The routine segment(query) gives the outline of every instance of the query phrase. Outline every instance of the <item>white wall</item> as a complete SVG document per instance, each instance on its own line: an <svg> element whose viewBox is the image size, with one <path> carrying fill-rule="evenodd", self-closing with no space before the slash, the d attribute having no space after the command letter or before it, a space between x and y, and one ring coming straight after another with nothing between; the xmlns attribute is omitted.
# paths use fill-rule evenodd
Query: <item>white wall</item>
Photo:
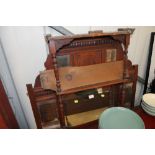
<svg viewBox="0 0 155 155"><path fill-rule="evenodd" d="M27 119L29 124L30 128L34 128L36 127L31 107L28 98L26 94L27 93L26 86L27 83L34 83L35 77L38 75L39 71L44 69L44 64L48 51L48 49L44 40L44 33L51 33L54 35L60 35L54 31L52 31L46 27L0 27L0 35L4 49L5 49L6 54L10 67L12 75L14 79L21 102ZM146 60L147 60L149 40L150 36L150 32L155 31L155 27L137 27L133 35L132 34L129 50L129 59L131 59L133 63L139 64L139 76L145 77ZM108 27L102 26L98 27L90 26L75 27L71 26L71 27L66 26L65 28L69 29L72 33L86 33L90 30L96 30L101 29L104 31L116 31L118 27ZM139 101L139 95L141 91L141 86L138 84L136 97L136 101Z"/></svg>
<svg viewBox="0 0 155 155"><path fill-rule="evenodd" d="M23 129L28 128L28 124L24 114L23 111L23 107L22 109L21 103L19 99L19 97L15 86L14 81L11 75L10 70L5 54L1 41L0 39L0 80L2 81L4 88L9 100L9 102L11 106L17 121L20 127L21 128Z"/></svg>
<svg viewBox="0 0 155 155"><path fill-rule="evenodd" d="M44 38L43 33L43 27L1 27L0 30L0 35L1 39L6 55L11 71L21 102L30 128L34 128L36 127L31 107L29 101L29 100L26 94L27 93L26 86L27 83L34 83L35 77L38 75L39 71L43 70L44 69L44 65L43 65L46 59L47 52L46 51Z"/></svg>

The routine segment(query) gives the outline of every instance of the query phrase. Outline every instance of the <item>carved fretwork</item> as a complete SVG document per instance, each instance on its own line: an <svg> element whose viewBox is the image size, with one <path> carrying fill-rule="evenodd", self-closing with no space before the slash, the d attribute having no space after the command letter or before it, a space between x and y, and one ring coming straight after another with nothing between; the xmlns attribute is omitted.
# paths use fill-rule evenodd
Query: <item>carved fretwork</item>
<svg viewBox="0 0 155 155"><path fill-rule="evenodd" d="M95 46L107 44L111 44L111 45L117 42L123 43L124 46L126 46L126 42L125 37L124 35L119 35L121 36L104 37L101 38L81 39L80 40L78 39L73 40L68 43L69 42L67 42L63 44L65 45L61 46L61 49L63 46L63 49L72 48L84 47L89 46ZM59 48L56 49L60 49L60 46ZM58 42L57 45L59 44Z"/></svg>
<svg viewBox="0 0 155 155"><path fill-rule="evenodd" d="M55 47L56 51L57 51L63 47L64 46L69 44L74 40L72 39L64 39L60 40L56 40L54 41L55 43Z"/></svg>
<svg viewBox="0 0 155 155"><path fill-rule="evenodd" d="M112 44L117 41L124 44L124 46L128 47L128 41L127 34L111 35L109 38L109 35L104 35L102 36L103 33L102 32L99 36L93 37L90 38L89 35L86 39L86 36L81 37L81 39L80 40L75 37L71 37L71 36L67 38L61 37L61 39L59 38L50 38L49 41L52 40L55 42L55 47L56 51L58 51L63 48L74 48L78 47L93 46L107 44ZM130 38L130 33L129 36ZM79 37L80 39L80 36Z"/></svg>
<svg viewBox="0 0 155 155"><path fill-rule="evenodd" d="M73 41L70 45L69 43L69 46L66 47L68 48L83 47L88 46L94 46L106 44L114 44L115 41L111 39L107 38L109 39L102 38L100 39L96 39L82 40L84 41L80 40L81 41L77 40Z"/></svg>

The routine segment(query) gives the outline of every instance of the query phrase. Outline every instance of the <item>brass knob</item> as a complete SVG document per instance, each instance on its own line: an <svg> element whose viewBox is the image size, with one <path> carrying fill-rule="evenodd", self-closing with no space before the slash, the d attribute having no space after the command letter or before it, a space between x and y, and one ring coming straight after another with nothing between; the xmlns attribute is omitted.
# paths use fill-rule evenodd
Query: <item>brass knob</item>
<svg viewBox="0 0 155 155"><path fill-rule="evenodd" d="M101 88L97 88L97 90L98 94L102 94L103 93L103 89Z"/></svg>
<svg viewBox="0 0 155 155"><path fill-rule="evenodd" d="M101 94L101 97L104 98L106 96L103 94Z"/></svg>
<svg viewBox="0 0 155 155"><path fill-rule="evenodd" d="M94 94L90 94L92 95L88 95L89 100L90 99L93 99L94 98Z"/></svg>
<svg viewBox="0 0 155 155"><path fill-rule="evenodd" d="M75 98L74 103L78 103L80 101L76 99Z"/></svg>

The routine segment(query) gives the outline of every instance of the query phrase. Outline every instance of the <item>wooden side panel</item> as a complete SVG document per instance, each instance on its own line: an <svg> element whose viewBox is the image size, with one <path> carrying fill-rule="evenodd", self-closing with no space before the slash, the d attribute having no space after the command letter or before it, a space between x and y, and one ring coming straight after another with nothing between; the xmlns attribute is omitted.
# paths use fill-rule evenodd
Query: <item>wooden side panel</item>
<svg viewBox="0 0 155 155"><path fill-rule="evenodd" d="M52 121L56 118L58 118L57 113L57 111L56 100L48 100L43 102L40 104L38 104L38 110L40 113L40 115L42 123L46 123Z"/></svg>
<svg viewBox="0 0 155 155"><path fill-rule="evenodd" d="M28 93L31 104L31 105L35 119L37 127L37 128L41 129L42 128L41 119L39 112L37 108L35 97L35 95L33 91L32 85L30 84L25 85L27 86Z"/></svg>
<svg viewBox="0 0 155 155"><path fill-rule="evenodd" d="M91 50L89 51L77 52L73 54L72 52L71 57L71 66L80 66L91 65L101 63L102 58L101 53L102 55L101 50Z"/></svg>
<svg viewBox="0 0 155 155"><path fill-rule="evenodd" d="M46 69L53 69L53 62L51 54L50 53L47 57L46 61L45 61L44 65Z"/></svg>

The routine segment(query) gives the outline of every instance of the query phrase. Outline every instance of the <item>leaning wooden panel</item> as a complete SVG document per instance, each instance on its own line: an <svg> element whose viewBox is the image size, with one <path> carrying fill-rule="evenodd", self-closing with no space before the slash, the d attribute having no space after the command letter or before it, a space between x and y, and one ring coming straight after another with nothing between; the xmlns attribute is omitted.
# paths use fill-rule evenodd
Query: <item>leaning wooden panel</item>
<svg viewBox="0 0 155 155"><path fill-rule="evenodd" d="M115 61L117 62L104 63L86 66L80 67L65 67L59 68L59 76L61 84L61 91L63 91L79 87L95 84L109 81L113 81L123 79L123 61ZM42 87L45 89L49 89L56 90L56 82L53 70L49 70L41 72L40 76Z"/></svg>

